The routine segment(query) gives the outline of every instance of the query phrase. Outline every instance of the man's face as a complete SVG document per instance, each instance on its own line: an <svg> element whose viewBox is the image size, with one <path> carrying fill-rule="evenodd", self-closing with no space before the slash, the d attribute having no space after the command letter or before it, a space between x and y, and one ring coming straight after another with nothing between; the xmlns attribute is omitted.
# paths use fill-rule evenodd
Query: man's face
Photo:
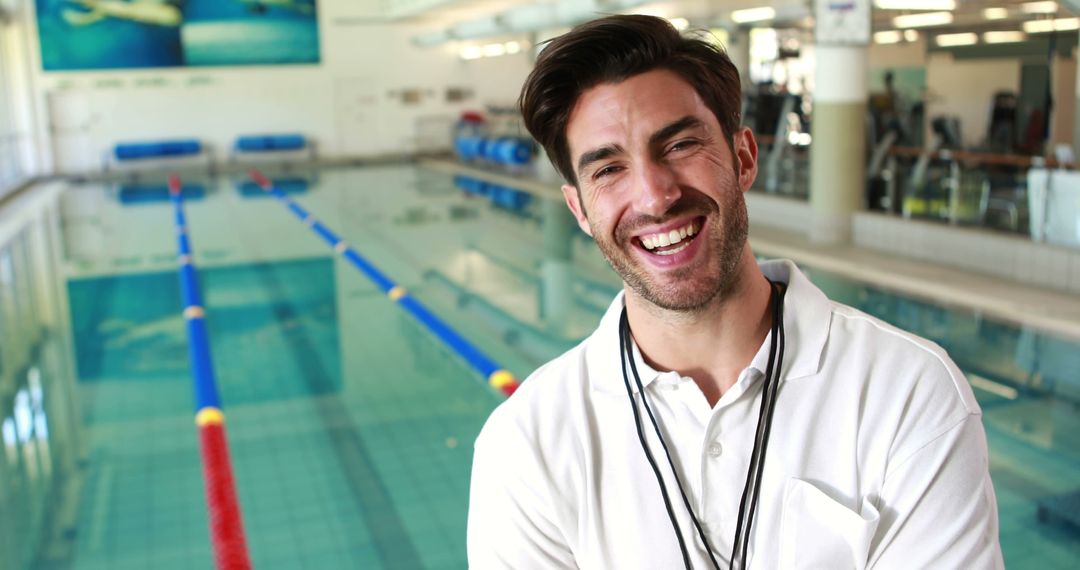
<svg viewBox="0 0 1080 570"><path fill-rule="evenodd" d="M581 228L592 236L611 264L633 291L652 304L668 310L689 311L700 309L736 284L739 263L745 247L748 223L743 193L751 186L757 171L757 147L750 132L744 128L735 135L733 146L726 138L718 121L690 84L671 71L661 69L639 74L616 84L603 84L582 92L570 114L566 135L579 186L563 186L563 193Z"/></svg>

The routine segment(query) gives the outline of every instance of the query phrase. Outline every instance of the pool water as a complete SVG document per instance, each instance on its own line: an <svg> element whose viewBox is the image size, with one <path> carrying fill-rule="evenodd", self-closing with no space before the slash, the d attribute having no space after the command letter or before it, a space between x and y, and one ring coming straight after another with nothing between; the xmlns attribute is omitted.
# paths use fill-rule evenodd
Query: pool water
<svg viewBox="0 0 1080 570"><path fill-rule="evenodd" d="M250 554L255 568L464 568L465 528L472 440L502 396L278 203L235 178L187 179L185 208L207 313L212 350ZM0 248L0 568L158 569L212 567L179 288L171 204L160 194L85 183L64 188L56 208ZM461 189L450 176L406 165L285 173L291 196L459 332L519 379L589 334L620 284L561 204L537 200L508 202ZM969 376L984 410L1006 562L1010 568L1072 568L1080 561L1080 530L1060 520L1038 521L1038 502L1080 489L1080 348L1075 341L861 285L809 268L808 274L829 296L943 344Z"/></svg>

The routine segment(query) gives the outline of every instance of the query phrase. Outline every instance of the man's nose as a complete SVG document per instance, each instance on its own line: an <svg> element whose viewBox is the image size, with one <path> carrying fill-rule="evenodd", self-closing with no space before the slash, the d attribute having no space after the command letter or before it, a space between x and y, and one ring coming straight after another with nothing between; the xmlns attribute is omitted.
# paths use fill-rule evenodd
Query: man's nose
<svg viewBox="0 0 1080 570"><path fill-rule="evenodd" d="M655 217L659 217L666 213L682 195L673 172L665 164L649 163L639 170L636 209L641 213Z"/></svg>

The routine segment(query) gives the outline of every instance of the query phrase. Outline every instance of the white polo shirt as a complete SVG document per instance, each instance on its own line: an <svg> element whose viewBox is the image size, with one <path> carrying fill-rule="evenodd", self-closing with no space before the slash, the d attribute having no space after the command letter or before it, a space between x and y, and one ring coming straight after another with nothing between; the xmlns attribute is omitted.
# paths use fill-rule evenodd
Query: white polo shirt
<svg viewBox="0 0 1080 570"><path fill-rule="evenodd" d="M786 351L748 555L750 568L1002 568L997 513L980 410L966 379L940 347L827 298L789 261L771 261L760 265L767 278L788 283L784 316ZM682 557L655 476L641 448L622 375L618 331L623 295L619 294L590 338L535 372L514 395L493 412L476 441L468 525L468 555L471 568L547 568L682 569ZM739 506L752 450L770 338L712 409L695 383L675 372L657 372L647 365L633 346L638 370L690 502L724 568L728 568ZM713 567L689 518L656 435L645 418L648 442L661 470L695 570Z"/></svg>

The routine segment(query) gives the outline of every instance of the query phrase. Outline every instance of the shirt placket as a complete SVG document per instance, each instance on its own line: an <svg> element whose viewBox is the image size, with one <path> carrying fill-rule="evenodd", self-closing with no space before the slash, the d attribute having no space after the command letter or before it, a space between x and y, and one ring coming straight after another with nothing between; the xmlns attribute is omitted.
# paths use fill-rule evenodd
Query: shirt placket
<svg viewBox="0 0 1080 570"><path fill-rule="evenodd" d="M748 368L740 375L740 379L709 414L699 451L701 487L700 502L695 508L700 515L702 525L715 549L721 549L724 557L728 556L735 533L740 505L756 429L758 396L760 392L761 373L753 368Z"/></svg>

